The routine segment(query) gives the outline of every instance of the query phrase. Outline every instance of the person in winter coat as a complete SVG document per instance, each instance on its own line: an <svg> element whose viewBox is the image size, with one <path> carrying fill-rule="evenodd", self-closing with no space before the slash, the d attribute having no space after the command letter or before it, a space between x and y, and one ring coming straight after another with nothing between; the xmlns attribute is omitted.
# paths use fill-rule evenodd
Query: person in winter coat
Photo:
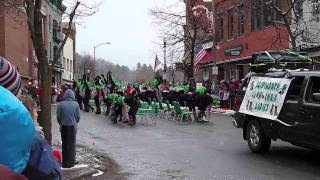
<svg viewBox="0 0 320 180"><path fill-rule="evenodd" d="M61 174L61 167L60 163L53 153L53 149L51 147L44 138L44 135L42 131L42 128L38 125L37 120L38 116L37 111L37 106L31 97L23 94L19 98L28 110L32 117L36 128L37 133L32 143L29 160L28 161L27 166L23 173L28 179L34 180L43 179L54 180L58 180L62 179Z"/></svg>
<svg viewBox="0 0 320 180"><path fill-rule="evenodd" d="M198 120L201 121L208 121L205 118L205 111L210 104L212 104L213 100L213 99L210 95L205 93L205 91L206 91L204 87L200 87L202 88L197 90L197 91L199 94L195 97L196 105L197 106L199 111L201 111L198 114Z"/></svg>
<svg viewBox="0 0 320 180"><path fill-rule="evenodd" d="M82 84L82 80L78 80L80 81L76 82L75 91L75 95L80 108L81 111L83 107L82 103L83 99L83 97L81 95Z"/></svg>
<svg viewBox="0 0 320 180"><path fill-rule="evenodd" d="M57 120L60 126L69 125L75 126L75 132L77 129L77 124L79 123L80 119L80 109L78 104L75 100L75 96L72 90L68 89L65 93L63 99L63 101L58 104L57 111Z"/></svg>
<svg viewBox="0 0 320 180"><path fill-rule="evenodd" d="M114 106L111 118L113 122L113 123L122 122L123 107L123 103L124 99L120 92L117 92L117 96L116 94L114 101Z"/></svg>
<svg viewBox="0 0 320 180"><path fill-rule="evenodd" d="M64 161L63 162L63 167L70 167L74 165L75 155L70 154L70 156L67 155L68 150L73 151L75 151L76 140L77 128L77 124L79 123L80 119L80 109L78 104L75 100L75 96L72 90L68 89L65 93L63 99L63 101L58 104L57 111L57 120L60 126L61 137L62 141L62 153Z"/></svg>
<svg viewBox="0 0 320 180"><path fill-rule="evenodd" d="M91 97L91 84L89 80L89 78L85 77L84 76L83 82L82 93L84 108L85 112L89 112L90 110L89 101Z"/></svg>
<svg viewBox="0 0 320 180"><path fill-rule="evenodd" d="M0 130L1 134L0 147L0 164L4 165L8 167L12 170L18 173L22 173L25 169L27 165L30 156L30 152L33 140L34 140L36 135L36 131L31 117L28 111L22 103L9 91L0 85Z"/></svg>
<svg viewBox="0 0 320 180"><path fill-rule="evenodd" d="M135 125L136 123L136 114L138 110L139 106L139 104L135 96L136 92L133 88L125 98L124 101L130 108L128 113L129 115L129 125Z"/></svg>

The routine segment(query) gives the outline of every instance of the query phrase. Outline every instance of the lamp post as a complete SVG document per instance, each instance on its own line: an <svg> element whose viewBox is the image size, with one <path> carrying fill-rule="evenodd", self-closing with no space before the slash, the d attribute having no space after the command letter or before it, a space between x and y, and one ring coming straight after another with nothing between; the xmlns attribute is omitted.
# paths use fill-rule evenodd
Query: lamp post
<svg viewBox="0 0 320 180"><path fill-rule="evenodd" d="M164 39L163 44L164 58L164 66L163 75L163 79L166 80L167 78L167 70L166 55L166 50L167 44L166 39Z"/></svg>
<svg viewBox="0 0 320 180"><path fill-rule="evenodd" d="M95 68L96 64L96 48L103 45L108 45L112 43L109 42L105 42L98 44L94 46L94 59L93 74L93 78L95 78L95 74L96 72Z"/></svg>

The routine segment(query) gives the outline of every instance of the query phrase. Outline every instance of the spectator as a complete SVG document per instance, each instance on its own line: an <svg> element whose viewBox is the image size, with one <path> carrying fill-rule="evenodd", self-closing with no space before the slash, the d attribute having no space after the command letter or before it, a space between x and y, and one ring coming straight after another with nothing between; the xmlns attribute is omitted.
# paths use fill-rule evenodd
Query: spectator
<svg viewBox="0 0 320 180"><path fill-rule="evenodd" d="M80 109L78 104L75 100L75 96L72 90L68 89L65 93L64 96L63 101L58 104L57 111L57 120L60 126L60 128L61 130L61 127L67 125L71 125L75 127L75 136L76 138L77 124L79 123L80 117Z"/></svg>
<svg viewBox="0 0 320 180"><path fill-rule="evenodd" d="M25 169L30 156L30 151L32 143L35 137L35 128L30 115L28 111L18 99L11 93L6 89L0 86L0 130L1 134L0 149L0 164L4 165L8 167L14 171L18 173L22 173ZM18 92L19 88L13 91Z"/></svg>
<svg viewBox="0 0 320 180"><path fill-rule="evenodd" d="M26 95L21 95L21 97L19 98L28 110L31 115L37 131L37 133L32 143L30 155L27 166L23 173L28 179L40 179L57 180L61 179L61 167L59 162L53 154L53 150L44 138L44 135L41 127L38 125L37 120L38 116L37 111L37 106L33 99ZM41 161L38 160L41 159Z"/></svg>
<svg viewBox="0 0 320 180"><path fill-rule="evenodd" d="M5 59L1 57L0 58L0 85L12 92L16 97L19 93L21 88L21 79L19 74L16 69L12 66L10 62Z"/></svg>

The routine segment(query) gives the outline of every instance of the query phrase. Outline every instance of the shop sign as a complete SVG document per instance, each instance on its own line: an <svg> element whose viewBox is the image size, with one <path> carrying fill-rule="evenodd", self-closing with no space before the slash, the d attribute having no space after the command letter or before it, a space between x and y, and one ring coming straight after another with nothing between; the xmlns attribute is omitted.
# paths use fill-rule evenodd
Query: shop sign
<svg viewBox="0 0 320 180"><path fill-rule="evenodd" d="M211 49L213 46L213 42L211 41L206 43L205 43L202 45L203 49Z"/></svg>
<svg viewBox="0 0 320 180"><path fill-rule="evenodd" d="M250 115L259 117L273 120L277 120L278 116L281 111L288 89L290 85L291 81L290 79L278 78L258 77L252 76L248 86L246 90L245 96L242 102L240 107L239 112Z"/></svg>
<svg viewBox="0 0 320 180"><path fill-rule="evenodd" d="M242 53L243 49L243 46L241 45L240 45L233 47L229 48L225 48L224 51L225 55L232 56L238 56Z"/></svg>

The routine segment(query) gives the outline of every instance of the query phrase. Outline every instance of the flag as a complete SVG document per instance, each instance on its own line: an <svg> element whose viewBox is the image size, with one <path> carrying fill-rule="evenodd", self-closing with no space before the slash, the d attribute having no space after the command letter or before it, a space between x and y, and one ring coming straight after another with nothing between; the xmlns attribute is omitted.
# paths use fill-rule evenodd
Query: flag
<svg viewBox="0 0 320 180"><path fill-rule="evenodd" d="M199 65L198 64L206 54L207 53L205 49L203 47L201 43L200 45L197 45L199 46L195 48L198 50L198 51L195 58L194 63L195 66Z"/></svg>
<svg viewBox="0 0 320 180"><path fill-rule="evenodd" d="M158 66L161 64L161 63L157 56L155 58L154 71L156 71Z"/></svg>

